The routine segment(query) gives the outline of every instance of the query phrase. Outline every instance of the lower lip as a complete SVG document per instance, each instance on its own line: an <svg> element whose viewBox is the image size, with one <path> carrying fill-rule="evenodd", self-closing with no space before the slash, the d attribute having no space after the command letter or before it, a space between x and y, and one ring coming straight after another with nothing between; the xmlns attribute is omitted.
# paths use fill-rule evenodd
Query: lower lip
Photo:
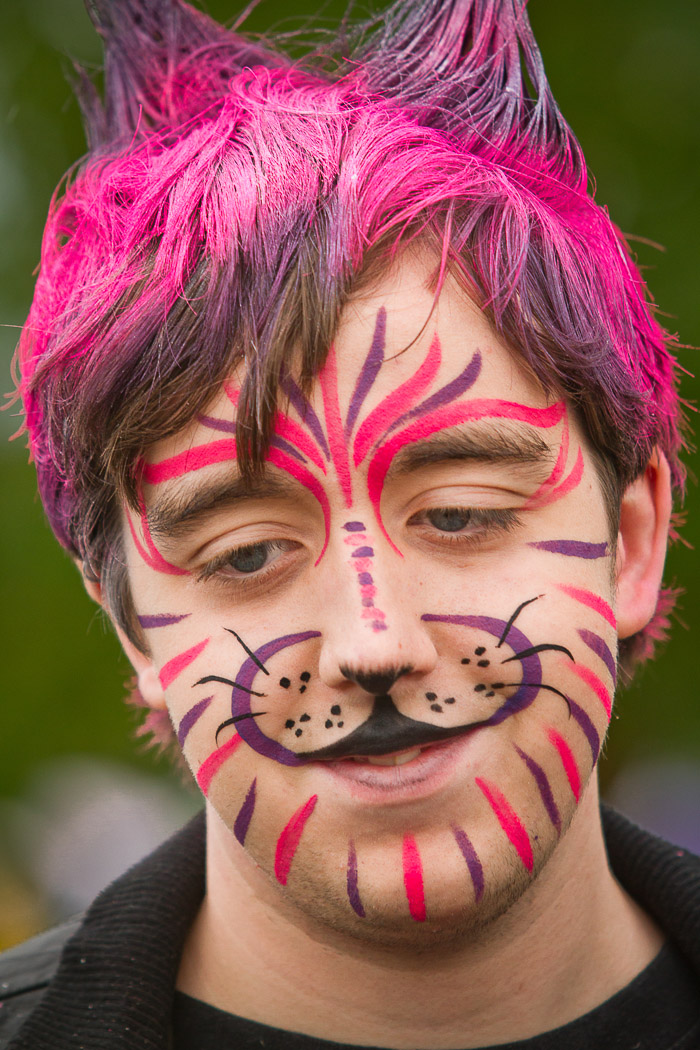
<svg viewBox="0 0 700 1050"><path fill-rule="evenodd" d="M353 796L367 803L389 804L427 797L442 788L463 759L465 751L482 729L470 731L459 737L427 747L414 759L402 765L381 766L352 760L332 761L323 761L312 764L317 768L324 771Z"/></svg>

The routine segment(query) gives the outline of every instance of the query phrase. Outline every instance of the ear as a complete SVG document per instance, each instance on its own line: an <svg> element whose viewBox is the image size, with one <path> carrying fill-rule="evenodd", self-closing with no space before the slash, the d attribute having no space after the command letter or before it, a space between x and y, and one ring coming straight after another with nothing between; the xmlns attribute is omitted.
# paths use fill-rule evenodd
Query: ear
<svg viewBox="0 0 700 1050"><path fill-rule="evenodd" d="M96 581L86 578L81 565L79 564L85 588L90 597L99 604L109 617L125 653L132 665L136 674L139 692L148 707L152 709L161 710L167 710L165 695L160 682L157 669L149 656L138 648L127 636L121 627L115 623L105 604L100 584Z"/></svg>
<svg viewBox="0 0 700 1050"><path fill-rule="evenodd" d="M622 496L616 566L616 608L619 638L627 638L639 631L649 623L656 609L666 554L672 502L670 472L666 457L656 449L644 473L629 486Z"/></svg>

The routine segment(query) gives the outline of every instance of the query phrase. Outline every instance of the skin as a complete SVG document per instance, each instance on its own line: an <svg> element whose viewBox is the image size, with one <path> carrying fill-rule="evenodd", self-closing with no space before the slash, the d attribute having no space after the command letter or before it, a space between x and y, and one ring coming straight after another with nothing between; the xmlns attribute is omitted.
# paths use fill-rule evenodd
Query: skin
<svg viewBox="0 0 700 1050"><path fill-rule="evenodd" d="M179 987L226 1010L321 1037L388 1047L462 1047L526 1037L576 1018L623 986L656 954L661 934L612 879L606 863L597 808L595 760L609 720L617 638L631 634L651 617L663 567L670 498L666 464L659 457L624 496L615 561L600 486L587 440L570 406L545 394L466 297L447 280L434 310L426 272L409 259L343 314L329 363L311 393L314 415L282 404L267 476L284 484L241 500L221 490L237 476L231 429L240 377L234 376L200 421L149 450L142 465L143 516L125 512L125 539L133 598L149 641L146 655L123 639L149 703L168 706L190 766L207 797L208 893L183 955ZM397 711L411 731L400 748L381 744L405 738L366 735L379 709ZM426 401L455 382L478 359L456 396ZM358 408L357 378L372 374ZM334 746L345 758L313 755ZM497 1007L505 995L512 1005L505 1018ZM424 410L404 420L407 403Z"/></svg>

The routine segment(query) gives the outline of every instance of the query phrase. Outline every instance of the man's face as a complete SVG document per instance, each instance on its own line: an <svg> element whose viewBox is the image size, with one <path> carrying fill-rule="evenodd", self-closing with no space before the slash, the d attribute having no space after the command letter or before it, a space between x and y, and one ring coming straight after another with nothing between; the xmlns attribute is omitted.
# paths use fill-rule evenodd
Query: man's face
<svg viewBox="0 0 700 1050"><path fill-rule="evenodd" d="M413 931L477 922L498 913L527 888L564 834L591 775L607 725L614 686L616 640L609 529L594 462L581 428L564 401L549 398L501 343L479 311L448 281L434 311L424 272L408 266L346 309L330 357L307 400L293 381L285 382L265 477L246 492L236 469L234 422L240 377L232 376L210 408L184 432L151 448L141 470L144 516L130 515L125 533L134 601L186 759L209 803L223 821L227 855L234 864L261 868L276 889L309 916L362 937L401 938Z"/></svg>

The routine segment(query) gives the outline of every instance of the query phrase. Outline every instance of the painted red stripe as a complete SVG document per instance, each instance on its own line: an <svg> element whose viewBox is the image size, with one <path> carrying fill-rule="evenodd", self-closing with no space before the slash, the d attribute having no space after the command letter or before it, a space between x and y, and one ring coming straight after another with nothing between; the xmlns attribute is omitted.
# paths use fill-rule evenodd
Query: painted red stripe
<svg viewBox="0 0 700 1050"><path fill-rule="evenodd" d="M415 921L422 922L426 920L426 912L422 862L418 848L413 836L406 834L403 840L402 853L403 872L405 889L411 916Z"/></svg>
<svg viewBox="0 0 700 1050"><path fill-rule="evenodd" d="M553 728L553 727L547 728L547 736L558 752L572 791L577 802L579 801L581 790L581 779L579 770L572 751L565 739Z"/></svg>
<svg viewBox="0 0 700 1050"><path fill-rule="evenodd" d="M213 778L220 768L235 752L241 743L241 737L236 734L224 744L209 755L200 766L195 777L201 790L206 797Z"/></svg>
<svg viewBox="0 0 700 1050"><path fill-rule="evenodd" d="M319 381L323 399L326 428L331 456L347 507L352 507L352 486L348 450L341 419L338 398L337 367L335 350L332 345L323 368L319 374Z"/></svg>
<svg viewBox="0 0 700 1050"><path fill-rule="evenodd" d="M476 777L475 782L485 796L507 837L515 848L528 871L532 871L534 863L531 844L527 833L521 821L501 791L493 784L481 778Z"/></svg>
<svg viewBox="0 0 700 1050"><path fill-rule="evenodd" d="M290 869L305 826L313 811L318 799L318 795L313 795L296 811L283 830L279 837L276 848L274 871L276 878L281 885L286 885Z"/></svg>
<svg viewBox="0 0 700 1050"><path fill-rule="evenodd" d="M159 679L162 686L165 689L191 664L208 645L210 638L207 638L174 657L163 665L159 673Z"/></svg>
<svg viewBox="0 0 700 1050"><path fill-rule="evenodd" d="M617 624L615 615L611 607L597 594L588 590L565 584L557 584L558 588L574 600L588 607L603 617L615 629Z"/></svg>
<svg viewBox="0 0 700 1050"><path fill-rule="evenodd" d="M190 448L174 456L165 459L155 464L142 463L142 477L151 484L158 484L200 469L210 465L236 459L237 455L235 438L225 438Z"/></svg>
<svg viewBox="0 0 700 1050"><path fill-rule="evenodd" d="M573 664L567 660L566 667L575 674L587 685L593 690L605 709L608 720L611 716L612 700L610 692L598 675L585 665L577 664Z"/></svg>

